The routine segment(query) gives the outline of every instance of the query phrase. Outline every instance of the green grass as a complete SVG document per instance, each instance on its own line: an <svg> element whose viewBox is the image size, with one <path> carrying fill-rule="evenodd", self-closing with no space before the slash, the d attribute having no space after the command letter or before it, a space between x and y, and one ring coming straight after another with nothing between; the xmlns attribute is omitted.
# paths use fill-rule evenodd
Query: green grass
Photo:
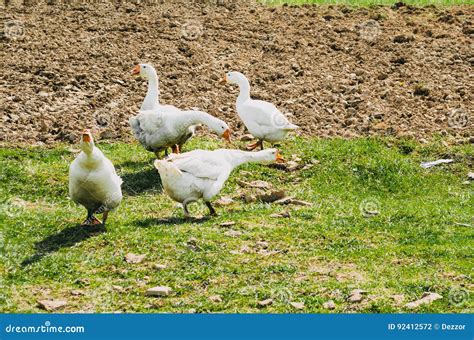
<svg viewBox="0 0 474 340"><path fill-rule="evenodd" d="M219 217L184 221L181 209L162 192L159 176L152 166L152 155L135 144L98 144L104 153L113 161L124 180L124 199L118 211L110 214L106 231L84 229L78 225L85 217L85 210L67 199L68 166L75 156L70 146L62 145L52 148L4 148L0 150L1 172L0 203L1 210L0 312L39 312L36 301L46 297L67 300L66 312L88 311L103 312L298 312L288 302L305 302L304 312L327 312L321 305L331 298L336 304L335 312L409 312L403 305L419 298L427 291L439 293L444 298L419 308L415 312L473 312L472 299L455 305L449 297L458 289L472 290L473 184L465 184L468 170L473 168L474 150L472 145L446 147L440 140L422 146L415 142L382 139L330 140L294 138L281 146L287 159L296 154L306 163L317 160L313 166L303 170L288 172L260 165L245 165L236 170L222 192L223 196L236 196L241 189L236 180L264 180L296 197L313 203L312 207L244 202L236 198L233 205L218 208ZM166 298L145 297L146 289L157 285L170 286L174 292ZM453 157L456 163L423 170L419 165L420 161L433 160L441 157ZM367 290L366 298L360 303L347 302L348 294L355 288ZM186 148L216 148L219 144L211 139L196 139ZM126 253L147 254L143 263L129 264L123 260ZM369 201L380 214L365 217L364 206ZM201 202L192 208L194 215L207 214L205 206ZM259 308L256 302L268 298L275 300L271 306ZM274 218L269 215L289 210L292 218ZM230 229L241 232L240 236L232 237L225 235ZM210 302L211 295L221 295L222 303ZM232 227L219 226L224 221L235 221ZM393 295L403 295L402 303L395 302ZM165 264L167 269L157 270L154 264ZM238 253L245 245L250 252ZM268 249L261 246L261 240L268 243Z"/></svg>
<svg viewBox="0 0 474 340"><path fill-rule="evenodd" d="M390 6L400 1L392 0L259 0L263 3L271 5L294 4L298 5L303 4L337 5L362 6L362 7L382 5ZM433 5L440 6L463 5L470 5L474 4L474 0L405 0L402 2L408 5L423 6Z"/></svg>

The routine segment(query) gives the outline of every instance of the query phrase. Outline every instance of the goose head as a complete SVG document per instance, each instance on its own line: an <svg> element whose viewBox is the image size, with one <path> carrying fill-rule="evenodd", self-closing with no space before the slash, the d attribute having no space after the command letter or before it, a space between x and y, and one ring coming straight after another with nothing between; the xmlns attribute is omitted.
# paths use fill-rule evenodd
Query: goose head
<svg viewBox="0 0 474 340"><path fill-rule="evenodd" d="M156 71L154 67L152 65L148 64L138 64L136 65L135 65L131 72L132 75L137 75L141 76L146 79L148 79L156 77Z"/></svg>
<svg viewBox="0 0 474 340"><path fill-rule="evenodd" d="M81 133L80 145L80 149L86 153L91 153L94 147L94 140L91 132L88 128Z"/></svg>
<svg viewBox="0 0 474 340"><path fill-rule="evenodd" d="M231 136L232 132L228 125L223 121L219 119L215 118L210 121L208 127L214 132L229 142L231 142Z"/></svg>
<svg viewBox="0 0 474 340"><path fill-rule="evenodd" d="M268 149L252 153L254 154L258 157L261 163L273 163L271 162L283 163L285 162L284 158L281 155L278 150L273 148L274 149Z"/></svg>
<svg viewBox="0 0 474 340"><path fill-rule="evenodd" d="M230 71L232 72L227 72L222 80L224 82L235 84L239 85L248 82L247 78L242 73L234 71Z"/></svg>

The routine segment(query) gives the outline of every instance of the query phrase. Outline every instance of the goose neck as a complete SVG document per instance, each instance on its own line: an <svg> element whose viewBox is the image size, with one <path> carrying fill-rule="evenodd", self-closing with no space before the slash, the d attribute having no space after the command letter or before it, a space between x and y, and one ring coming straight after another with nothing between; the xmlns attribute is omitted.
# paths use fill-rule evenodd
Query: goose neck
<svg viewBox="0 0 474 340"><path fill-rule="evenodd" d="M250 99L250 86L249 81L245 78L239 80L238 84L240 91L237 99L237 103L240 104Z"/></svg>
<svg viewBox="0 0 474 340"><path fill-rule="evenodd" d="M148 87L146 95L144 100L140 109L143 110L149 110L157 108L159 104L159 83L158 78L156 72L152 71L148 76Z"/></svg>

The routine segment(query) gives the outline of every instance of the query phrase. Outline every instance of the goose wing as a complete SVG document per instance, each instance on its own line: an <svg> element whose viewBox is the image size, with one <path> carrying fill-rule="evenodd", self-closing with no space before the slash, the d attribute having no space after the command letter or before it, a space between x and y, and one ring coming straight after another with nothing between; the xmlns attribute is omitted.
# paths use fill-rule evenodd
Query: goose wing
<svg viewBox="0 0 474 340"><path fill-rule="evenodd" d="M204 179L216 180L224 174L230 173L231 167L229 163L224 158L220 157L216 154L214 154L210 151L196 150L186 153L177 155L173 154L170 156L169 161L173 162L181 171L189 173L196 177Z"/></svg>
<svg viewBox="0 0 474 340"><path fill-rule="evenodd" d="M262 127L267 128L275 128L286 129L291 130L297 128L297 126L289 122L285 116L276 106L271 103L265 101L257 100L249 100L242 105L242 111L247 113L251 117L250 119L256 124Z"/></svg>

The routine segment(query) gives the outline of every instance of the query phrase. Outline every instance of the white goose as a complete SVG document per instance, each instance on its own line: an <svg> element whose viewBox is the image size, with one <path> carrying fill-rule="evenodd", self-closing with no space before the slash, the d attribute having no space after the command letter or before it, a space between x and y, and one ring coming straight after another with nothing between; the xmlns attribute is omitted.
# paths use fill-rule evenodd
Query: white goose
<svg viewBox="0 0 474 340"><path fill-rule="evenodd" d="M123 180L116 174L115 169L111 161L95 146L91 132L86 129L82 134L80 143L80 147L82 151L72 163L69 170L69 195L72 200L77 203L84 206L87 210L87 217L82 225L94 225L102 223L93 215L103 213L103 220L102 224L105 225L108 216L108 212L113 210L118 207L122 199L121 185Z"/></svg>
<svg viewBox="0 0 474 340"><path fill-rule="evenodd" d="M284 139L289 131L297 129L299 126L290 123L286 117L271 103L259 100L254 100L250 98L250 85L248 80L241 72L228 72L224 77L223 81L238 85L240 90L239 96L236 101L236 108L239 116L251 134L259 140L256 143L248 145L247 149L252 150L259 146L263 149L263 141L267 141L271 143L275 143Z"/></svg>
<svg viewBox="0 0 474 340"><path fill-rule="evenodd" d="M202 198L207 206L211 215L215 215L216 213L210 202L213 197L219 193L233 169L242 164L250 162L261 163L270 163L274 161L278 162L283 161L279 153L276 149L269 149L257 152L250 152L238 150L223 149L219 149L214 151L196 150L178 155L172 153L167 160L155 160L154 164L159 172L166 193L174 200L182 204L185 215L189 217L188 204Z"/></svg>
<svg viewBox="0 0 474 340"><path fill-rule="evenodd" d="M173 153L179 153L182 145L190 138L194 135L195 126L199 124L203 124L207 126L215 133L229 141L230 141L231 130L225 122L212 116L205 112L193 110L183 111L172 105L163 105L159 103L159 90L158 79L155 68L148 64L139 64L134 67L131 74L140 75L148 80L148 90L139 112L135 117L130 118L129 122L135 137L146 149L155 153L158 159L160 151L165 151L166 156L168 153L168 148L171 147Z"/></svg>

